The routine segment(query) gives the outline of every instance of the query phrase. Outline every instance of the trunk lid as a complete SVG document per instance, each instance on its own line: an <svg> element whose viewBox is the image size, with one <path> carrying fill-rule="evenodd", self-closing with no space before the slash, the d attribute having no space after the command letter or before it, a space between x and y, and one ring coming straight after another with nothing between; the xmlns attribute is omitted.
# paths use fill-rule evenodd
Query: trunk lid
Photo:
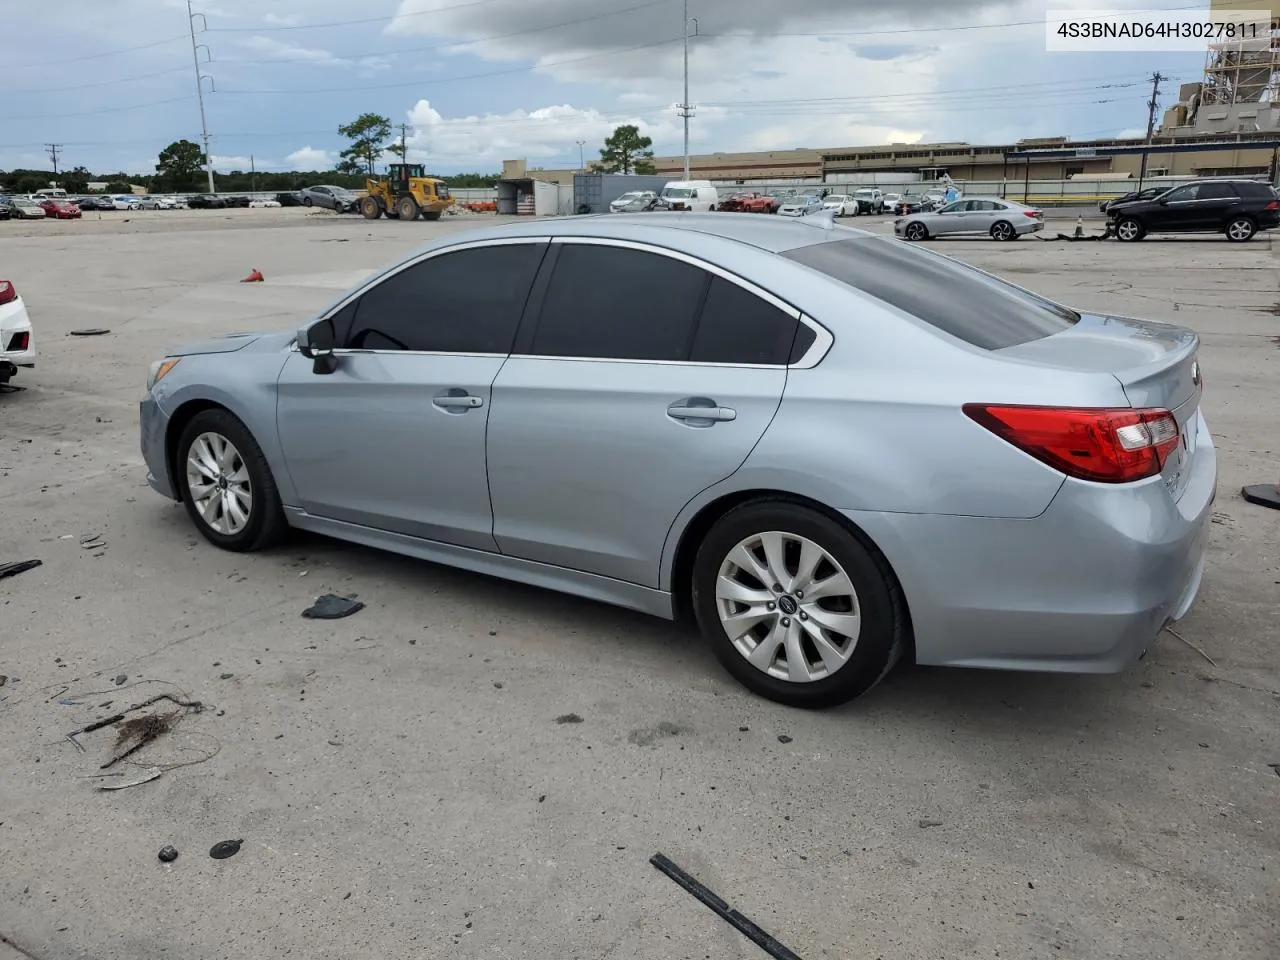
<svg viewBox="0 0 1280 960"><path fill-rule="evenodd" d="M1196 448L1198 415L1202 384L1197 355L1200 338L1193 331L1170 324L1084 313L1077 324L1060 333L996 351L999 355L1062 369L1111 374L1119 383L1133 408L1164 408L1172 413L1182 436L1177 449L1168 457L1163 473L1167 486L1174 498L1181 497Z"/></svg>

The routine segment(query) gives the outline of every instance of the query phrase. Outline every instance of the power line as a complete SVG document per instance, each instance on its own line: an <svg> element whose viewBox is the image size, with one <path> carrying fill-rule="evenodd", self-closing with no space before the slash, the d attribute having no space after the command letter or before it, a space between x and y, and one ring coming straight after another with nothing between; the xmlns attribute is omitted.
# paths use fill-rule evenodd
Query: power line
<svg viewBox="0 0 1280 960"><path fill-rule="evenodd" d="M51 143L47 143L45 147L51 158L55 181L58 173L58 159L59 151L63 148L63 144Z"/></svg>
<svg viewBox="0 0 1280 960"><path fill-rule="evenodd" d="M475 7L503 1L504 0L467 0L469 1L407 14L398 14L391 17L389 21L387 16L321 23L280 25L246 28L214 28L213 32L251 32L255 33L318 29L374 23L384 23L389 26L400 20L421 16L427 16L458 9Z"/></svg>
<svg viewBox="0 0 1280 960"><path fill-rule="evenodd" d="M12 95L27 95L66 92L95 88L157 77L185 71L187 67L183 66L146 74L109 80L99 80L95 82L62 87L12 90L5 91Z"/></svg>
<svg viewBox="0 0 1280 960"><path fill-rule="evenodd" d="M6 68L18 68L51 66L88 61L144 50L186 39L186 34L130 47L111 50L94 54L60 60L34 61L26 63L5 63Z"/></svg>
<svg viewBox="0 0 1280 960"><path fill-rule="evenodd" d="M195 99L193 95L185 96L118 107L104 108L87 111L55 114L43 113L31 115L0 117L4 121L27 120L38 120L92 116L107 113L125 112L155 106L188 101Z"/></svg>

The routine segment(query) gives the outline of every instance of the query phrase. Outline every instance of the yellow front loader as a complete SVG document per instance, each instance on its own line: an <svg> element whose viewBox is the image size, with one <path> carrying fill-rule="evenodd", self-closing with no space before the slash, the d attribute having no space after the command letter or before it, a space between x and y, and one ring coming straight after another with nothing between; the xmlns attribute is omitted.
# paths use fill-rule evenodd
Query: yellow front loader
<svg viewBox="0 0 1280 960"><path fill-rule="evenodd" d="M443 180L426 176L423 164L394 163L389 165L387 177L382 179L370 177L366 182L367 196L361 200L360 208L363 216L372 220L384 215L391 219L414 220L420 217L429 220L439 220L443 212L455 203Z"/></svg>

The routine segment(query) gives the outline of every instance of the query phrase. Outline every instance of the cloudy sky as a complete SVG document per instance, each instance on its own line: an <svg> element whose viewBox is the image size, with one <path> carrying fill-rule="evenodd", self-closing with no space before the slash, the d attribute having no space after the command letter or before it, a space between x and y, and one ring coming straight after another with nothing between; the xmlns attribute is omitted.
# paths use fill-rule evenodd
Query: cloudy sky
<svg viewBox="0 0 1280 960"><path fill-rule="evenodd" d="M248 169L251 155L259 169L325 169L344 145L335 128L368 110L409 125L410 154L439 172L496 171L504 158L527 157L531 166L575 167L583 140L587 159L596 155L603 137L619 123L638 123L662 155L682 152L682 128L673 106L681 100L682 0L301 0L193 0L213 157L220 170ZM691 150L701 152L865 145L896 141L1008 142L1026 136L1129 136L1143 130L1152 71L1170 75L1161 103L1171 104L1177 82L1199 79L1203 54L1045 53L1046 9L1188 8L1195 0L851 0L687 0L699 34L690 44ZM175 139L201 135L185 0L15 0L5 8L6 53L0 61L0 169L48 167L46 143L63 144L62 165L150 172L160 149Z"/></svg>

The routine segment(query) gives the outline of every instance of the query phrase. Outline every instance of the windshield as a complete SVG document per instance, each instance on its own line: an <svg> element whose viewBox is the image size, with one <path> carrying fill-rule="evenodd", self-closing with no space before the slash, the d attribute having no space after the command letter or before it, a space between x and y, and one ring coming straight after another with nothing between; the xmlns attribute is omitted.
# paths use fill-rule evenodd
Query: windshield
<svg viewBox="0 0 1280 960"><path fill-rule="evenodd" d="M667 198L689 198L695 195L692 188L665 188L662 195Z"/></svg>
<svg viewBox="0 0 1280 960"><path fill-rule="evenodd" d="M795 249L784 254L789 259L820 272L977 347L995 350L1043 338L1066 329L1079 320L1079 315L1065 307L1050 302L964 264L901 241L878 237L826 242Z"/></svg>
<svg viewBox="0 0 1280 960"><path fill-rule="evenodd" d="M641 198L642 194L639 192L628 192L619 196L615 202L623 203L633 201Z"/></svg>
<svg viewBox="0 0 1280 960"><path fill-rule="evenodd" d="M855 192L854 196L860 198L872 198L875 194L875 190L860 190Z"/></svg>

